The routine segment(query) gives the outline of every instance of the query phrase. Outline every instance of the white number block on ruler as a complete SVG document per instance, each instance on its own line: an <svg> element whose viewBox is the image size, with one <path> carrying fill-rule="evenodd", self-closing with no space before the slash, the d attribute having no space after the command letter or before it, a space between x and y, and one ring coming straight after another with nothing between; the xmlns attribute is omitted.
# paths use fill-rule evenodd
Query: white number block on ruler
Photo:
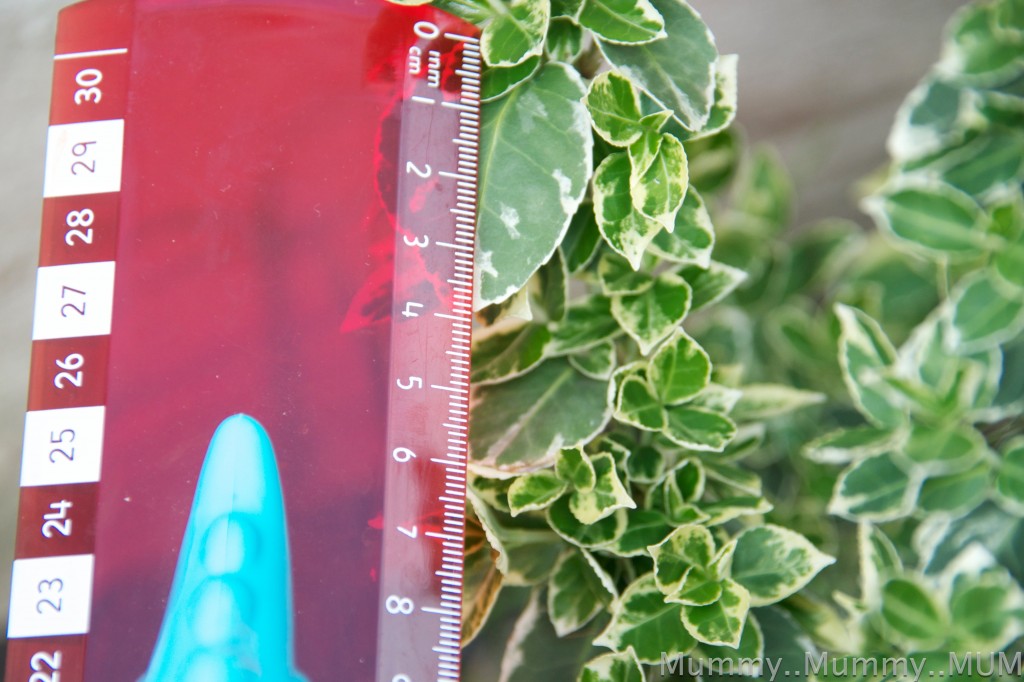
<svg viewBox="0 0 1024 682"><path fill-rule="evenodd" d="M74 196L120 191L121 182L124 124L123 119L55 125L50 126L48 130L44 183L44 197Z"/></svg>
<svg viewBox="0 0 1024 682"><path fill-rule="evenodd" d="M104 428L105 407L101 406L87 407L32 411L26 413L25 432L20 485L24 487L99 482Z"/></svg>
<svg viewBox="0 0 1024 682"><path fill-rule="evenodd" d="M68 556L37 558L16 560L13 565L11 604L8 626L8 638L15 638L84 634L88 632L90 615L94 559L93 555L72 555Z"/></svg>
<svg viewBox="0 0 1024 682"><path fill-rule="evenodd" d="M53 266L38 268L33 330L33 340L105 335L110 334L112 310L115 262L103 262Z"/></svg>

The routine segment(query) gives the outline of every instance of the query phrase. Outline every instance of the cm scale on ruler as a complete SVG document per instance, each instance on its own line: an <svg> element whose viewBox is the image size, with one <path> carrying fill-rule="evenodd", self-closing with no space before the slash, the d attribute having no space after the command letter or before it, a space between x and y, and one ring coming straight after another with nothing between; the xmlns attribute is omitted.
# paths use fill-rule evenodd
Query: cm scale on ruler
<svg viewBox="0 0 1024 682"><path fill-rule="evenodd" d="M7 682L350 681L417 682L458 679L480 75L477 30L437 10L357 0L90 0L64 10L59 20L44 191L43 223L6 675Z"/></svg>

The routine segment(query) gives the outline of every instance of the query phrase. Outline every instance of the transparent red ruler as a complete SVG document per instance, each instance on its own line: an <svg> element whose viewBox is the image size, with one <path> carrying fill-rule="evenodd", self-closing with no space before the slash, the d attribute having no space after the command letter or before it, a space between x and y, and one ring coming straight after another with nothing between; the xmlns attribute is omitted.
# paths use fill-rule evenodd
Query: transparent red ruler
<svg viewBox="0 0 1024 682"><path fill-rule="evenodd" d="M89 0L64 10L59 19L44 188L44 208L6 673L7 682L118 682L284 680L417 682L458 679L480 72L477 31L437 10L389 5L380 0Z"/></svg>

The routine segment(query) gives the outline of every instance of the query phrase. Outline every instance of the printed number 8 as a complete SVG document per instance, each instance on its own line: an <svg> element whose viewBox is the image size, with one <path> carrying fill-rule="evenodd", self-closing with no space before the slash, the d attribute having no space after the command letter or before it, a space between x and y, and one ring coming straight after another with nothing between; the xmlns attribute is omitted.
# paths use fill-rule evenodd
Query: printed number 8
<svg viewBox="0 0 1024 682"><path fill-rule="evenodd" d="M410 615L414 609L414 604L412 600L408 598L402 598L395 595L391 595L386 599L385 606L388 613L393 614Z"/></svg>

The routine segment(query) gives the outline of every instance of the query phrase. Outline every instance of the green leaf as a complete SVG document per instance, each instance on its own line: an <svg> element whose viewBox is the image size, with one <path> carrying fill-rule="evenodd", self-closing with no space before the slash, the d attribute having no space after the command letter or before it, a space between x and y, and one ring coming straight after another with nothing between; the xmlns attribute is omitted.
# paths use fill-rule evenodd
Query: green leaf
<svg viewBox="0 0 1024 682"><path fill-rule="evenodd" d="M626 530L626 512L622 509L615 510L611 515L605 517L594 523L588 524L580 522L570 509L569 496L563 496L548 508L547 513L548 522L555 531L570 543L586 549L599 548L609 545L619 539Z"/></svg>
<svg viewBox="0 0 1024 682"><path fill-rule="evenodd" d="M728 486L744 494L758 496L762 494L762 484L761 477L755 472L727 463L708 459L703 465L708 477L718 482Z"/></svg>
<svg viewBox="0 0 1024 682"><path fill-rule="evenodd" d="M1018 515L1024 516L1024 437L1017 437L1007 443L1003 450L995 485L999 503Z"/></svg>
<svg viewBox="0 0 1024 682"><path fill-rule="evenodd" d="M757 232L771 234L779 231L787 226L790 219L793 189L785 168L776 152L766 147L761 147L756 150L742 170L734 189L734 210L743 216L743 224L753 226Z"/></svg>
<svg viewBox="0 0 1024 682"><path fill-rule="evenodd" d="M628 79L614 72L604 72L596 77L591 84L584 100L591 117L594 130L610 144L620 147L627 147L640 138L644 132L639 96ZM588 0L589 5L595 0Z"/></svg>
<svg viewBox="0 0 1024 682"><path fill-rule="evenodd" d="M706 573L713 560L716 552L715 541L708 529L702 525L688 524L680 526L661 542L648 548L650 554L654 561L654 577L659 590L666 595L672 595L680 590L690 568L695 567L703 569Z"/></svg>
<svg viewBox="0 0 1024 682"><path fill-rule="evenodd" d="M679 589L667 597L667 600L687 606L707 606L713 604L722 597L723 587L723 582L705 570L695 567L689 567L686 571Z"/></svg>
<svg viewBox="0 0 1024 682"><path fill-rule="evenodd" d="M663 656L670 658L688 653L697 642L680 625L682 605L666 603L654 580L653 574L647 574L634 581L613 605L612 620L604 631L594 640L594 644L619 651L632 646L641 662L653 665L661 662Z"/></svg>
<svg viewBox="0 0 1024 682"><path fill-rule="evenodd" d="M546 508L565 492L568 486L553 471L545 469L530 473L517 478L512 483L508 492L508 500L511 513L514 516L527 511L533 511Z"/></svg>
<svg viewBox="0 0 1024 682"><path fill-rule="evenodd" d="M712 35L698 14L684 0L653 0L652 5L663 17L667 35L664 39L642 45L617 45L598 39L598 44L608 61L620 72L641 88L664 108L671 110L683 126L692 131L704 128L710 115L714 86L714 72L717 54Z"/></svg>
<svg viewBox="0 0 1024 682"><path fill-rule="evenodd" d="M954 24L946 41L942 58L936 66L937 71L979 85L990 85L1002 83L1024 72L1024 61L1018 40L997 40L992 28L997 25L995 2L965 7L955 15Z"/></svg>
<svg viewBox="0 0 1024 682"><path fill-rule="evenodd" d="M601 454L591 458L595 476L595 486L589 491L578 490L572 493L569 499L569 507L574 516L583 524L592 524L613 514L616 510L636 507L636 505L618 476L613 459L610 454Z"/></svg>
<svg viewBox="0 0 1024 682"><path fill-rule="evenodd" d="M715 242L714 229L703 199L694 188L690 187L686 192L682 205L676 216L674 229L659 231L648 247L648 251L660 258L671 262L695 265L699 268L708 269L711 263L711 253Z"/></svg>
<svg viewBox="0 0 1024 682"><path fill-rule="evenodd" d="M619 389L614 417L621 422L643 429L651 431L659 431L665 427L667 418L664 410L647 381L637 375L629 375L622 382Z"/></svg>
<svg viewBox="0 0 1024 682"><path fill-rule="evenodd" d="M481 35L481 52L486 63L493 67L509 67L517 65L531 57L541 55L550 17L551 8L549 0L514 0L508 5L500 5L503 11L495 16L484 28Z"/></svg>
<svg viewBox="0 0 1024 682"><path fill-rule="evenodd" d="M913 479L898 466L889 454L880 454L854 462L843 471L836 482L829 508L830 513L854 520L887 521L905 516L913 509L920 483L919 479Z"/></svg>
<svg viewBox="0 0 1024 682"><path fill-rule="evenodd" d="M707 517L691 504L703 495L706 478L703 467L697 460L686 459L668 473L664 480L651 491L648 498L649 505L659 504L671 521L678 525L702 521Z"/></svg>
<svg viewBox="0 0 1024 682"><path fill-rule="evenodd" d="M544 360L551 335L546 327L535 324L528 324L515 329L490 333L476 334L473 341L473 358L471 376L471 381L478 385L506 381L522 375Z"/></svg>
<svg viewBox="0 0 1024 682"><path fill-rule="evenodd" d="M667 230L673 230L688 187L688 175L687 158L682 143L675 137L666 133L646 132L643 137L629 147L631 168L630 175L630 191L634 208L645 216L654 220ZM644 137L660 138L655 151L649 160L643 152L638 156L634 150L642 150L645 146Z"/></svg>
<svg viewBox="0 0 1024 682"><path fill-rule="evenodd" d="M541 56L532 56L516 66L506 67L490 67L484 72L481 93L481 102L488 102L498 99L507 94L536 74L541 65Z"/></svg>
<svg viewBox="0 0 1024 682"><path fill-rule="evenodd" d="M999 282L987 271L982 271L961 284L952 295L953 312L947 344L963 354L986 350L1015 338L1024 330L1024 295Z"/></svg>
<svg viewBox="0 0 1024 682"><path fill-rule="evenodd" d="M719 55L715 73L715 82L714 101L709 118L704 127L699 133L690 137L692 139L709 137L723 131L731 125L736 115L738 98L738 55L733 54Z"/></svg>
<svg viewBox="0 0 1024 682"><path fill-rule="evenodd" d="M973 575L960 574L954 579L950 607L950 620L964 649L982 651L1000 651L1013 642L1023 632L1021 610L1024 606L1024 596L1020 587L1004 568L998 567Z"/></svg>
<svg viewBox="0 0 1024 682"><path fill-rule="evenodd" d="M669 522L665 515L658 511L646 509L632 509L627 512L627 523L625 531L615 542L603 548L603 551L610 552L620 557L646 556L648 552L648 547L661 541L672 531L673 527Z"/></svg>
<svg viewBox="0 0 1024 682"><path fill-rule="evenodd" d="M627 647L626 651L619 653L611 653L600 656L586 663L579 676L578 682L644 682L646 678L640 663L632 647Z"/></svg>
<svg viewBox="0 0 1024 682"><path fill-rule="evenodd" d="M584 0L578 21L582 26L591 30L597 37L610 43L627 44L641 44L665 38L665 23L661 15L649 0Z"/></svg>
<svg viewBox="0 0 1024 682"><path fill-rule="evenodd" d="M860 587L862 597L866 602L874 604L885 581L903 571L903 563L896 548L888 537L877 527L869 523L859 523L857 532Z"/></svg>
<svg viewBox="0 0 1024 682"><path fill-rule="evenodd" d="M732 580L727 579L722 582L722 596L712 604L705 606L684 606L682 612L682 621L688 633L700 642L712 645L726 646L736 648L739 644L751 602L751 595L743 587Z"/></svg>
<svg viewBox="0 0 1024 682"><path fill-rule="evenodd" d="M587 267L597 253L602 242L601 234L597 226L595 215L591 205L583 205L574 215L564 238L558 246L570 274L575 274Z"/></svg>
<svg viewBox="0 0 1024 682"><path fill-rule="evenodd" d="M503 576L496 564L496 552L488 542L480 525L473 517L466 520L465 550L463 576L464 584L462 612L462 630L461 637L463 644L467 644L475 638L486 621L495 603L503 585Z"/></svg>
<svg viewBox="0 0 1024 682"><path fill-rule="evenodd" d="M766 514L772 510L774 506L762 496L746 495L739 496L727 497L708 503L702 503L700 509L707 516L702 522L708 526L720 525L743 516L758 516Z"/></svg>
<svg viewBox="0 0 1024 682"><path fill-rule="evenodd" d="M920 254L932 258L944 257L957 258L979 255L986 248L985 214L970 196L951 186L937 181L918 181L905 183L887 193L870 197L863 202L863 209L872 216L879 227L893 236L899 243Z"/></svg>
<svg viewBox="0 0 1024 682"><path fill-rule="evenodd" d="M638 294L650 288L654 282L654 278L646 272L638 272L633 270L628 261L614 252L603 253L598 263L597 273L603 293L608 296L632 294Z"/></svg>
<svg viewBox="0 0 1024 682"><path fill-rule="evenodd" d="M604 342L587 350L568 356L570 364L587 377L599 380L609 380L616 369L616 357L614 344L610 342Z"/></svg>
<svg viewBox="0 0 1024 682"><path fill-rule="evenodd" d="M738 647L718 646L701 644L692 655L706 665L709 673L703 677L710 682L721 682L739 675L754 678L764 678L765 667L765 654L766 650L778 657L775 660L776 670L799 670L798 664L789 669L778 654L782 653L776 645L768 648L762 628L752 610L747 616ZM806 655L811 652L808 648L806 636L798 630L803 641L800 651L799 665L806 665ZM728 675L724 674L718 675L712 672L716 664L722 666L730 666L734 674ZM768 622L773 626L778 624L768 615ZM759 614L764 614L766 609L759 609ZM770 636L779 634L771 631ZM788 623L790 628L796 627ZM724 671L731 670L725 667Z"/></svg>
<svg viewBox="0 0 1024 682"><path fill-rule="evenodd" d="M569 275L560 251L556 249L549 260L537 272L534 277L534 285L536 289L534 293L534 298L548 320L557 322L565 317L568 294L568 283Z"/></svg>
<svg viewBox="0 0 1024 682"><path fill-rule="evenodd" d="M668 420L664 434L675 443L691 450L721 452L737 432L735 423L726 416L706 409L682 405L665 408Z"/></svg>
<svg viewBox="0 0 1024 682"><path fill-rule="evenodd" d="M685 317L690 307L691 291L685 280L672 273L666 272L656 277L651 287L638 294L617 296L612 298L611 313L628 335L636 341L643 355L647 355L654 347L673 333Z"/></svg>
<svg viewBox="0 0 1024 682"><path fill-rule="evenodd" d="M535 589L530 594L529 600L519 613L508 637L497 682L561 682L574 679L583 661L594 655L591 639L592 633L586 632L574 637L559 638L551 624L542 589Z"/></svg>
<svg viewBox="0 0 1024 682"><path fill-rule="evenodd" d="M742 395L735 407L731 416L738 421L753 421L773 418L807 406L824 403L826 397L820 393L777 384L750 384L742 387Z"/></svg>
<svg viewBox="0 0 1024 682"><path fill-rule="evenodd" d="M576 71L561 64L548 64L533 78L500 100L484 105L482 112L477 263L479 304L486 305L504 300L523 287L534 271L547 261L565 234L586 190L592 167L592 137L588 115L581 99L586 89Z"/></svg>
<svg viewBox="0 0 1024 682"><path fill-rule="evenodd" d="M610 417L606 383L582 376L561 358L546 361L528 374L508 382L480 387L470 417L473 426L470 439L473 460L510 471L530 470L551 465L562 448L579 446L593 438L605 425Z"/></svg>
<svg viewBox="0 0 1024 682"><path fill-rule="evenodd" d="M889 637L909 644L920 649L926 649L940 644L944 639L949 626L945 616L924 588L909 578L898 577L888 580L882 589L880 613L882 624Z"/></svg>
<svg viewBox="0 0 1024 682"><path fill-rule="evenodd" d="M634 208L629 184L630 158L624 151L607 156L594 172L593 187L594 208L598 227L606 242L617 252L626 258L635 270L639 270L644 251L655 235L663 226L656 221L645 216Z"/></svg>
<svg viewBox="0 0 1024 682"><path fill-rule="evenodd" d="M897 113L895 122L887 142L887 150L896 161L908 161L941 151L962 142L969 127L969 113L968 98L971 91L941 79L925 78L906 98Z"/></svg>
<svg viewBox="0 0 1024 682"><path fill-rule="evenodd" d="M491 507L507 513L510 512L507 495L509 488L514 480L511 476L504 478L492 478L470 472L469 481L469 492L475 495Z"/></svg>
<svg viewBox="0 0 1024 682"><path fill-rule="evenodd" d="M692 310L694 311L720 301L730 294L741 284L746 281L748 276L746 272L719 262L712 261L705 267L693 266L682 269L678 272L690 285L693 291L693 297Z"/></svg>
<svg viewBox="0 0 1024 682"><path fill-rule="evenodd" d="M904 423L904 412L894 401L889 390L882 381L882 375L885 369L893 365L896 359L896 351L878 323L862 311L838 303L835 307L835 313L840 322L839 359L844 381L858 409L874 424L882 428L892 428Z"/></svg>
<svg viewBox="0 0 1024 682"><path fill-rule="evenodd" d="M581 352L598 346L622 333L620 326L611 313L611 300L603 296L593 296L574 303L567 309L565 318L552 326L552 341L551 354L558 355Z"/></svg>
<svg viewBox="0 0 1024 682"><path fill-rule="evenodd" d="M555 17L550 21L545 48L551 60L571 64L580 56L583 46L583 32L580 26L568 18Z"/></svg>
<svg viewBox="0 0 1024 682"><path fill-rule="evenodd" d="M813 461L824 464L844 464L870 456L892 451L902 445L906 435L902 432L868 426L864 426L834 431L811 442L804 447L803 455Z"/></svg>
<svg viewBox="0 0 1024 682"><path fill-rule="evenodd" d="M1000 236L1006 239L1006 243L994 253L994 263L998 274L1008 283L1020 289L1024 289L1024 197L1017 192L1012 199L994 207L991 212L992 216L993 231L999 230Z"/></svg>
<svg viewBox="0 0 1024 682"><path fill-rule="evenodd" d="M585 492L592 491L596 483L596 473L591 459L579 448L561 449L555 464L555 472L560 479L571 485L574 490Z"/></svg>
<svg viewBox="0 0 1024 682"><path fill-rule="evenodd" d="M665 465L665 458L660 449L650 446L642 445L635 450L627 462L628 476L630 480L636 483L647 484L654 483L663 476Z"/></svg>
<svg viewBox="0 0 1024 682"><path fill-rule="evenodd" d="M732 558L731 578L750 591L750 603L756 607L774 603L793 594L805 586L824 568L835 562L834 558L821 552L802 535L788 529L773 525L748 528L737 536L735 551Z"/></svg>
<svg viewBox="0 0 1024 682"><path fill-rule="evenodd" d="M469 22L479 25L491 20L494 15L494 8L485 0L433 0L433 5ZM427 4L417 2L419 0L413 0L418 4Z"/></svg>
<svg viewBox="0 0 1024 682"><path fill-rule="evenodd" d="M710 137L683 141L689 161L689 172L692 186L705 195L719 191L732 177L736 170L741 152L741 142L738 134L732 128L728 128Z"/></svg>
<svg viewBox="0 0 1024 682"><path fill-rule="evenodd" d="M896 453L912 467L920 467L920 471L930 475L939 475L964 471L969 468L985 455L988 449L983 436L973 428L956 424L944 427L937 427L929 425L914 424L906 444Z"/></svg>
<svg viewBox="0 0 1024 682"><path fill-rule="evenodd" d="M649 372L650 380L662 402L668 405L683 403L693 398L707 387L710 379L711 365L708 355L699 345L682 330L678 328L655 353L650 360Z"/></svg>
<svg viewBox="0 0 1024 682"><path fill-rule="evenodd" d="M563 637L578 630L593 619L615 596L608 592L581 550L569 550L560 557L548 580L547 603L548 612L558 637Z"/></svg>
<svg viewBox="0 0 1024 682"><path fill-rule="evenodd" d="M982 503L988 495L991 487L991 467L987 462L982 461L969 470L953 474L930 478L924 482L921 488L917 505L925 513L936 514L940 513L955 516L960 516L967 513Z"/></svg>

